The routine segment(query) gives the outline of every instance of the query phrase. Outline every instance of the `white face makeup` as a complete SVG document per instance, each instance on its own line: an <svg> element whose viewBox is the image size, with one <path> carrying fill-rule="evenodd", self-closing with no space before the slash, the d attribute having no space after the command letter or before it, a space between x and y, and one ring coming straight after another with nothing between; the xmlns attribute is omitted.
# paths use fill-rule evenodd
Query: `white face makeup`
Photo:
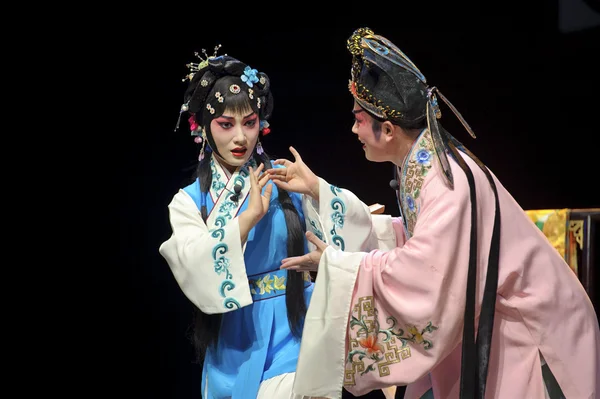
<svg viewBox="0 0 600 399"><path fill-rule="evenodd" d="M358 136L358 140L362 143L365 156L369 161L378 162L388 161L388 154L386 150L386 143L381 132L375 132L373 129L373 118L356 103L355 103L352 112L354 115L355 120L351 131Z"/></svg>
<svg viewBox="0 0 600 399"><path fill-rule="evenodd" d="M252 154L257 142L259 133L259 122L258 115L253 112L243 115L230 113L226 110L223 115L212 120L210 126L212 137L223 162L225 167L231 172L248 161Z"/></svg>

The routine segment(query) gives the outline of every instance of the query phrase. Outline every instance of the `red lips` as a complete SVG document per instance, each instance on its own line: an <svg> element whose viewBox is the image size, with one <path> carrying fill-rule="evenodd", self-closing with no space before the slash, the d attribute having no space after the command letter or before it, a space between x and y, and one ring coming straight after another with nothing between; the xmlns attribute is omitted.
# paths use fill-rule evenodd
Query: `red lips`
<svg viewBox="0 0 600 399"><path fill-rule="evenodd" d="M231 152L235 157L243 157L247 151L247 149L243 147L238 147L231 150Z"/></svg>

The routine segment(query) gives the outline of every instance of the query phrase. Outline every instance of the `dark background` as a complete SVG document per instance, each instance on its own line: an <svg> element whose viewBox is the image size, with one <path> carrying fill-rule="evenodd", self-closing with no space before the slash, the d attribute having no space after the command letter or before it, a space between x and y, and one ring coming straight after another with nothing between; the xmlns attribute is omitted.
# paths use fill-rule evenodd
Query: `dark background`
<svg viewBox="0 0 600 399"><path fill-rule="evenodd" d="M200 366L193 363L193 350L186 336L192 315L191 305L181 292L157 248L170 234L166 205L191 172L187 167L196 160L199 149L187 132L187 122L179 132L173 132L186 85L180 81L194 52L206 48L210 55L216 43L224 45L220 51L240 59L271 77L275 103L270 135L262 142L271 157L289 157L288 146L293 145L317 174L336 185L353 190L366 204L378 202L385 205L387 214L398 215L394 195L387 182L392 178L392 165L368 163L356 138L352 133L352 98L347 89L351 61L345 43L355 28L367 26L394 42L410 57L426 76L459 110L477 134L478 139L472 141L451 112L442 102L443 125L485 162L524 209L599 207L600 201L593 193L598 182L597 149L593 143L598 133L598 48L600 33L596 17L582 0L571 0L567 9L548 1L544 6L511 2L484 11L481 7L448 5L442 8L424 3L410 5L368 2L345 6L336 13L307 5L243 3L219 10L185 9L177 20L166 16L139 17L125 39L128 57L139 60L131 70L135 90L124 99L145 104L142 111L132 115L133 126L121 141L121 221L122 269L126 274L128 301L120 306L127 318L118 328L121 352L116 364L125 371L120 392L134 398L200 398Z"/></svg>

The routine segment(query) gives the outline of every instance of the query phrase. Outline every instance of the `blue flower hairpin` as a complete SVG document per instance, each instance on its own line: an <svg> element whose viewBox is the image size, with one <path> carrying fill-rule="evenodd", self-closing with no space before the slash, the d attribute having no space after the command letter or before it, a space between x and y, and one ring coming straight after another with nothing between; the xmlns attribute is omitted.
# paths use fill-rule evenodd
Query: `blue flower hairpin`
<svg viewBox="0 0 600 399"><path fill-rule="evenodd" d="M243 75L241 76L241 80L246 83L249 87L253 87L253 83L255 83L259 81L258 77L255 75L259 72L255 69L253 69L246 65Z"/></svg>

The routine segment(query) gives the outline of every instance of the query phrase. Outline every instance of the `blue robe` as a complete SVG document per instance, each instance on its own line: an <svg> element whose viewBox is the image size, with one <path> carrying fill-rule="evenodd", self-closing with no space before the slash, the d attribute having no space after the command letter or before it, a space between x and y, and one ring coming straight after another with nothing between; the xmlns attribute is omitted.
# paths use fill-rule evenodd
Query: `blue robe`
<svg viewBox="0 0 600 399"><path fill-rule="evenodd" d="M287 280L287 271L279 269L282 259L287 257L287 229L277 187L273 185L269 211L249 233L243 256L244 268L239 265L241 259L235 251L240 251L239 230L227 230L237 216L247 208L250 197L247 193L250 183L243 169L231 176L213 162L213 184L208 194L201 193L198 179L176 195L187 196L193 200L197 214L193 216L189 203L184 223L178 222L178 218L172 217L174 234L169 244L161 246L161 252L170 264L183 291L204 313L223 313L221 331L217 346L208 350L204 361L202 375L202 398L213 399L229 398L236 399L255 399L262 381L282 374L295 372L301 342L292 335L287 318L285 287ZM202 205L206 206L209 216L205 231L197 233L206 235L195 244L203 247L214 245L213 251L196 251L194 256L207 260L193 264L193 257L181 254L192 244L177 230L189 229L189 218L196 224ZM237 206L227 199L234 184L233 179L245 186ZM300 224L305 225L301 195L290 193L292 201L300 217ZM308 273L304 273L305 299L307 307L313 290L313 284ZM184 273L179 268L193 269ZM191 272L200 276L194 278L190 277ZM198 291L216 291L210 294ZM305 252L308 246L304 240ZM216 211L219 217L211 214ZM204 286L198 287L205 280Z"/></svg>

